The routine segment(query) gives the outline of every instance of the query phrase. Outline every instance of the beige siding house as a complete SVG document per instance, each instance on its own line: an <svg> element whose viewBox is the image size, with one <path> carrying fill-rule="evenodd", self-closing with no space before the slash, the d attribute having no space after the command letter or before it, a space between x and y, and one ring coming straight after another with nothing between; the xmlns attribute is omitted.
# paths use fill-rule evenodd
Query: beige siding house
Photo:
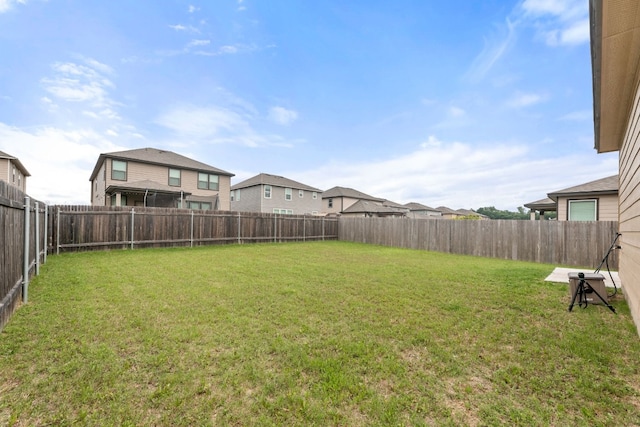
<svg viewBox="0 0 640 427"><path fill-rule="evenodd" d="M442 214L439 210L430 207L416 202L413 202L403 205L410 210L409 211L408 217L417 219L432 218L441 218Z"/></svg>
<svg viewBox="0 0 640 427"><path fill-rule="evenodd" d="M90 178L91 184L91 204L101 206L132 206L165 207L212 210L230 210L229 196L231 173L166 150L151 148L144 148L125 151L100 154Z"/></svg>
<svg viewBox="0 0 640 427"><path fill-rule="evenodd" d="M262 173L232 186L231 191L231 209L235 211L304 215L318 215L322 205L322 190L295 181L281 176Z"/></svg>
<svg viewBox="0 0 640 427"><path fill-rule="evenodd" d="M621 248L619 255L619 271L624 293L639 332L640 332L640 3L636 0L590 0L592 70L593 74L594 120L595 147L599 153L619 151L619 188L618 201L620 242Z"/></svg>
<svg viewBox="0 0 640 427"><path fill-rule="evenodd" d="M322 210L323 214L332 215L337 215L342 213L350 207L360 201L373 202L382 205L385 200L380 198L377 198L350 188L336 186L324 192L322 196Z"/></svg>
<svg viewBox="0 0 640 427"><path fill-rule="evenodd" d="M574 220L575 221L618 221L618 174L554 192L548 194L548 197L556 203L557 219L560 221Z"/></svg>
<svg viewBox="0 0 640 427"><path fill-rule="evenodd" d="M0 150L0 180L4 181L26 193L26 185L27 177L31 175L19 160L19 159Z"/></svg>

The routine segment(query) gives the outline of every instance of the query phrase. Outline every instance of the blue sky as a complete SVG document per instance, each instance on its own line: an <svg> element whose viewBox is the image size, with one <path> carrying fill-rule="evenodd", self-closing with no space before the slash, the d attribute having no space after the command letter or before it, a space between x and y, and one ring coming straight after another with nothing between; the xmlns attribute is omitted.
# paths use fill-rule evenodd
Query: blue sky
<svg viewBox="0 0 640 427"><path fill-rule="evenodd" d="M419 202L433 207L474 208L489 206L512 210L554 191L617 173L618 153L597 154L593 147L592 93L588 12L588 0L448 0L351 0L228 0L206 1L0 0L0 149L19 158L29 171L28 192L33 198L52 203L90 203L89 176L100 153L147 147L171 150L235 174L232 185L261 172L281 175L324 190L340 185L400 203Z"/></svg>

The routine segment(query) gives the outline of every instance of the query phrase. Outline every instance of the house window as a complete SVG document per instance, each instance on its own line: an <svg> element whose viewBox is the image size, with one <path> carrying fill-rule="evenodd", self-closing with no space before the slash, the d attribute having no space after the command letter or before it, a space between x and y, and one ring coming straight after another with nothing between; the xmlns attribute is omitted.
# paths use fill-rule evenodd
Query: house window
<svg viewBox="0 0 640 427"><path fill-rule="evenodd" d="M573 221L597 221L597 199L590 199L588 200L568 200L568 220Z"/></svg>
<svg viewBox="0 0 640 427"><path fill-rule="evenodd" d="M333 208L333 200L334 199L330 198L328 200L328 206L329 208Z"/></svg>
<svg viewBox="0 0 640 427"><path fill-rule="evenodd" d="M291 215L293 214L293 210L289 209L284 209L274 208L273 211L273 213L278 214L283 214Z"/></svg>
<svg viewBox="0 0 640 427"><path fill-rule="evenodd" d="M121 195L120 200L120 204L119 206L127 206L127 196L125 195ZM117 204L117 198L116 194L112 194L110 199L111 205L112 206L118 206Z"/></svg>
<svg viewBox="0 0 640 427"><path fill-rule="evenodd" d="M285 188L285 200L289 201L292 200L292 189L290 188Z"/></svg>
<svg viewBox="0 0 640 427"><path fill-rule="evenodd" d="M112 170L111 177L113 180L126 181L127 179L127 162L118 160L112 160Z"/></svg>
<svg viewBox="0 0 640 427"><path fill-rule="evenodd" d="M316 200L317 198L317 192L312 192L312 199Z"/></svg>
<svg viewBox="0 0 640 427"><path fill-rule="evenodd" d="M203 173L198 173L198 189L219 190L219 179L218 175Z"/></svg>
<svg viewBox="0 0 640 427"><path fill-rule="evenodd" d="M13 171L13 181L12 181L15 185L16 179L16 170L14 166Z"/></svg>
<svg viewBox="0 0 640 427"><path fill-rule="evenodd" d="M303 198L304 196L304 190L299 190L299 198Z"/></svg>
<svg viewBox="0 0 640 427"><path fill-rule="evenodd" d="M211 210L211 203L209 202L197 202L189 201L188 204L188 208L194 210Z"/></svg>
<svg viewBox="0 0 640 427"><path fill-rule="evenodd" d="M169 170L169 180L168 182L169 186L177 186L177 187L181 186L181 170L177 169L173 169L171 167Z"/></svg>
<svg viewBox="0 0 640 427"><path fill-rule="evenodd" d="M270 199L271 197L272 187L269 185L265 185L264 188L264 198L266 199Z"/></svg>

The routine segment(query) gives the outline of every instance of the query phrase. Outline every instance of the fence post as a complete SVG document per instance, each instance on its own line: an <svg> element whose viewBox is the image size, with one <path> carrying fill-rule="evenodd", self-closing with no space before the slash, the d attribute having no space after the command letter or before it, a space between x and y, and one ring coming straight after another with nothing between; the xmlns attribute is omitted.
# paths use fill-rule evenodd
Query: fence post
<svg viewBox="0 0 640 427"><path fill-rule="evenodd" d="M135 214L135 210L133 207L131 210L131 238L130 247L133 251L134 247L134 229L135 219L134 221Z"/></svg>
<svg viewBox="0 0 640 427"><path fill-rule="evenodd" d="M323 216L322 221L322 239L324 242L325 238L325 219Z"/></svg>
<svg viewBox="0 0 640 427"><path fill-rule="evenodd" d="M44 251L43 256L43 261L45 264L47 260L48 244L48 206L49 205L45 204L44 209L44 230L43 247Z"/></svg>
<svg viewBox="0 0 640 427"><path fill-rule="evenodd" d="M39 276L40 264L40 237L39 216L40 212L39 211L39 204L37 201L34 203L35 209L35 222L34 226L35 230L35 274Z"/></svg>
<svg viewBox="0 0 640 427"><path fill-rule="evenodd" d="M241 215L239 211L238 213L238 220L237 227L238 231L237 236L237 241L239 245L241 242L241 228L240 230L241 224Z"/></svg>
<svg viewBox="0 0 640 427"><path fill-rule="evenodd" d="M277 214L274 214L274 234L273 239L274 243L277 242Z"/></svg>
<svg viewBox="0 0 640 427"><path fill-rule="evenodd" d="M194 240L194 212L195 211L191 210L190 233L190 247L193 248Z"/></svg>
<svg viewBox="0 0 640 427"><path fill-rule="evenodd" d="M29 248L30 244L29 240L30 232L30 199L28 196L24 198L24 243L23 258L23 289L22 291L23 303L27 304L28 300L29 271Z"/></svg>
<svg viewBox="0 0 640 427"><path fill-rule="evenodd" d="M303 242L306 241L306 215L303 215Z"/></svg>
<svg viewBox="0 0 640 427"><path fill-rule="evenodd" d="M60 207L57 208L56 219L56 254L59 255L60 251Z"/></svg>

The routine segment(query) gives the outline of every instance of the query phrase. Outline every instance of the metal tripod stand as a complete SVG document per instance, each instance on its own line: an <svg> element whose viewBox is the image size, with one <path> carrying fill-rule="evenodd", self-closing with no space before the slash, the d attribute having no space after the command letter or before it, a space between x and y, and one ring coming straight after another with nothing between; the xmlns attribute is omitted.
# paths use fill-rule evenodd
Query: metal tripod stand
<svg viewBox="0 0 640 427"><path fill-rule="evenodd" d="M578 285L577 285L572 297L571 303L568 308L568 311L572 311L573 306L574 306L577 298L578 304L581 308L584 304L584 308L586 308L588 304L587 295L592 293L596 295L602 303L608 307L613 313L616 313L615 308L608 303L585 279L584 273L580 272L582 273L578 273L579 281Z"/></svg>

